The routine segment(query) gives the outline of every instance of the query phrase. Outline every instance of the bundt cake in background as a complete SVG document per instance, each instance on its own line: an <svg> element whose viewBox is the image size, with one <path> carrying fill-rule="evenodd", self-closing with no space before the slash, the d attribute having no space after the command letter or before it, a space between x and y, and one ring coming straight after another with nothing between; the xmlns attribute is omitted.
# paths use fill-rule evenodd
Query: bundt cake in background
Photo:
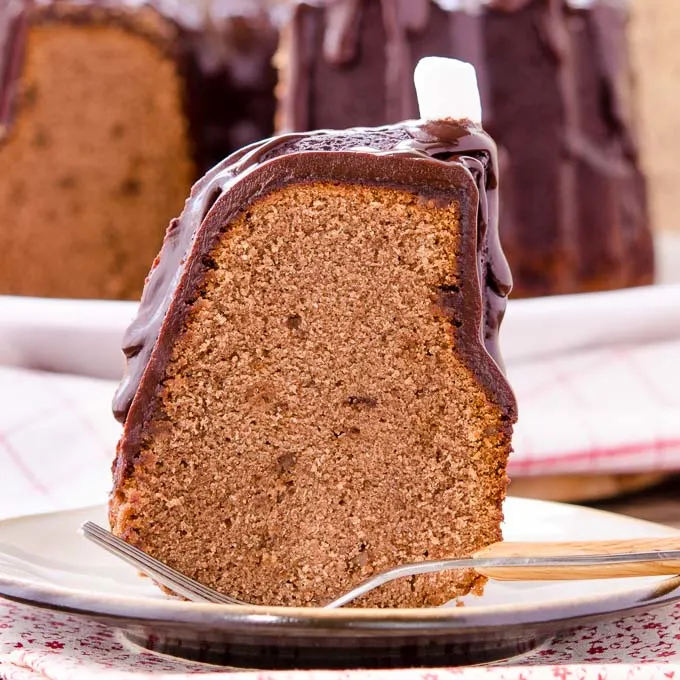
<svg viewBox="0 0 680 680"><path fill-rule="evenodd" d="M274 71L270 64L277 37L264 13L224 13L224 3L176 3L173 13L162 12L158 3L52 0L20 0L4 4L0 16L0 235L0 294L94 298L137 298L169 220L180 212L186 195L197 176L234 149L272 133Z"/></svg>
<svg viewBox="0 0 680 680"><path fill-rule="evenodd" d="M526 0L493 0L474 3L450 3L422 0L389 3L378 0L335 0L327 2L298 2L286 27L277 60L280 71L278 126L283 131L382 124L417 117L415 93L408 75L420 57L430 54L455 57L474 63L480 76L486 127L498 142L505 179L501 189L501 237L511 265L515 285L513 297L602 290L649 283L653 280L653 247L647 212L645 182L639 168L638 152L630 103L630 78L626 39L627 17L626 1Z"/></svg>

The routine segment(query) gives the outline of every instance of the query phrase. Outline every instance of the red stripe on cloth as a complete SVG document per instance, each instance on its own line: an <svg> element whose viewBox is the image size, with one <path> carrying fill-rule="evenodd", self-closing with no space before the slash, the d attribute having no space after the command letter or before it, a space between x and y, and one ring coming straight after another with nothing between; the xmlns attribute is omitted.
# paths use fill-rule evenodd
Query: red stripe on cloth
<svg viewBox="0 0 680 680"><path fill-rule="evenodd" d="M679 404L678 399L663 391L661 387L653 381L648 373L629 349L621 348L617 348L612 350L624 360L627 367L639 383L646 391L648 395L662 405L675 407Z"/></svg>
<svg viewBox="0 0 680 680"><path fill-rule="evenodd" d="M60 407L64 407L68 409L83 427L85 431L93 442L97 451L101 454L110 457L115 447L115 441L106 441L102 438L101 433L98 427L94 425L90 419L86 417L81 406L80 402L72 398L68 395L56 384L51 384L52 393L60 400Z"/></svg>
<svg viewBox="0 0 680 680"><path fill-rule="evenodd" d="M549 456L540 456L531 460L511 462L513 469L519 469L533 467L538 464L542 465L561 462L606 457L612 457L640 453L645 451L666 450L680 448L680 438L675 439L655 440L611 447L604 447L568 452L556 453Z"/></svg>
<svg viewBox="0 0 680 680"><path fill-rule="evenodd" d="M549 373L549 377L535 385L526 389L526 391L516 390L518 399L523 403L541 396L555 388L556 384L553 373ZM571 372L572 378L581 374L589 374L593 371L603 367L615 360L618 357L612 353L608 353L604 356L599 355L577 367ZM552 367L549 362L543 362L546 373L549 371L555 371L554 362ZM521 367L517 372L521 372Z"/></svg>
<svg viewBox="0 0 680 680"><path fill-rule="evenodd" d="M33 488L42 494L48 496L49 494L49 489L35 476L33 472L23 461L20 454L7 440L0 432L0 446L7 454L11 460L29 482Z"/></svg>
<svg viewBox="0 0 680 680"><path fill-rule="evenodd" d="M583 417L587 414L587 405L584 404L582 397L574 383L574 378L578 378L583 372L583 370L578 370L569 374L565 372L554 370L553 377L556 382L561 385L563 394L569 396L575 408L569 412L572 416L580 413L581 418L578 426L585 440L579 451L586 452L592 452L596 451L600 448L591 423L587 417ZM541 457L541 462L549 460Z"/></svg>

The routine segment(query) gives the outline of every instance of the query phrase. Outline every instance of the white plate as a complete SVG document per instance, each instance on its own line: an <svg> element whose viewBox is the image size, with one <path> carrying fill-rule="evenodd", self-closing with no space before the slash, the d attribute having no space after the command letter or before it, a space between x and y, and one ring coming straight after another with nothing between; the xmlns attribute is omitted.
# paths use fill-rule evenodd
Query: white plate
<svg viewBox="0 0 680 680"><path fill-rule="evenodd" d="M104 507L34 516L0 522L0 594L11 599L101 620L122 630L131 640L150 648L191 658L225 664L282 667L451 664L486 662L526 651L557 633L582 623L680 601L680 577L651 577L598 581L489 583L482 597L466 597L464 607L403 610L354 609L333 610L272 607L238 607L190 603L167 598L132 568L81 538L76 532L85 519L106 523ZM506 500L505 540L572 540L680 536L680 531L630 518L576 506L513 498Z"/></svg>

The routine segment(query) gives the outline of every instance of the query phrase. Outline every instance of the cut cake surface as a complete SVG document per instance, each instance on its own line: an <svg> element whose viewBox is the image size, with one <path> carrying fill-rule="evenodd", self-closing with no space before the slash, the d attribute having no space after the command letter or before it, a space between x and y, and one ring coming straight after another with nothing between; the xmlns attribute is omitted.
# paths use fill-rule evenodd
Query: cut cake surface
<svg viewBox="0 0 680 680"><path fill-rule="evenodd" d="M114 532L190 576L231 595L256 604L321 605L377 571L408 561L467 555L499 538L515 403L500 366L495 340L511 279L497 241L495 146L480 129L462 123L444 122L283 136L245 149L215 168L195 187L182 216L172 224L145 290L139 316L127 333L128 376L117 393L114 409L125 425L114 468L111 522ZM468 572L404 580L364 598L359 604L382 606L431 606L482 586L477 574Z"/></svg>

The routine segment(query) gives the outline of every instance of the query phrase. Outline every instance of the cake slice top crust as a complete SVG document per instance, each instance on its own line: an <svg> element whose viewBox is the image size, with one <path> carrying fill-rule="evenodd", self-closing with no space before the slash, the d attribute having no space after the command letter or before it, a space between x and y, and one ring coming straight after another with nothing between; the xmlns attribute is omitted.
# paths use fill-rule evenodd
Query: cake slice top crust
<svg viewBox="0 0 680 680"><path fill-rule="evenodd" d="M438 206L457 202L465 238L457 257L462 261L463 285L440 291L438 304L457 328L460 352L473 367L482 387L515 419L516 408L513 395L502 373L497 337L512 279L498 240L496 151L493 141L477 126L467 121L408 122L392 126L283 135L240 149L210 171L195 185L180 217L170 223L163 246L147 280L138 315L125 334L123 350L127 358L127 373L114 399L114 414L126 426L117 463L118 474L124 476L140 446L144 425L150 418L174 339L180 333L190 304L196 299L210 266L209 253L233 220L247 211L251 203L284 186L322 181L402 189Z"/></svg>

